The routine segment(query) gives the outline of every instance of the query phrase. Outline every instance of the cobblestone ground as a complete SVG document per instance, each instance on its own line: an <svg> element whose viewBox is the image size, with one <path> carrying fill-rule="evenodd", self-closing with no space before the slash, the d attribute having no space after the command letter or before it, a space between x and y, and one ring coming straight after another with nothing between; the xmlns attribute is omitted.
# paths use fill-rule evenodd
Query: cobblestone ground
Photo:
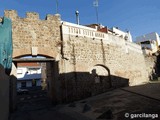
<svg viewBox="0 0 160 120"><path fill-rule="evenodd" d="M106 120L111 118L113 120L131 120L129 119L138 120L160 120L160 96L158 91L160 91L160 84L151 84L147 85L129 88L117 89L113 90L105 93L72 103L66 105L62 105L56 106L51 105L46 96L46 94L42 94L38 93L31 96L21 96L19 99L17 111L11 114L11 116L10 120Z"/></svg>
<svg viewBox="0 0 160 120"><path fill-rule="evenodd" d="M96 119L105 120L109 119L116 120L131 120L129 119L138 120L160 120L160 99L160 95L158 91L160 91L160 84L147 84L149 85L144 85L135 87L131 87L120 89L116 89L99 95L83 100L73 103L74 107L72 107L66 106L66 109L70 109L74 111L78 112L91 119L96 120Z"/></svg>
<svg viewBox="0 0 160 120"><path fill-rule="evenodd" d="M68 111L64 111L63 109L63 105L59 106L53 106L48 99L46 93L38 91L37 92L27 95L18 95L17 108L17 110L11 114L9 120L81 120L82 119L87 120L91 120L82 116L77 113L72 112Z"/></svg>

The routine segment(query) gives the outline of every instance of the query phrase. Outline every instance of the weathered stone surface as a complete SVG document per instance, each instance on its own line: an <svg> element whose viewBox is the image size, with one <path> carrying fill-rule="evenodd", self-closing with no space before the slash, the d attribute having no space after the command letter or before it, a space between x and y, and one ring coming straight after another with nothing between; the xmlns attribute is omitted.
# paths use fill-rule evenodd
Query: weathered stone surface
<svg viewBox="0 0 160 120"><path fill-rule="evenodd" d="M22 55L32 55L32 50L33 47L37 47L38 53L36 54L41 55L53 57L55 58L57 55L59 51L58 50L56 47L60 40L61 42L60 33L60 16L56 15L57 16L49 15L46 18L46 20L40 20L39 17L38 13L32 12L30 12L26 13L26 18L20 18L15 10L11 10L7 11L6 9L5 14L5 16L11 18L12 20L12 29L13 47L13 58L16 57L18 57Z"/></svg>
<svg viewBox="0 0 160 120"><path fill-rule="evenodd" d="M60 69L60 72L65 75L63 82L64 86L62 88L64 92L62 96L65 95L67 100L77 99L94 95L105 92L111 87L120 87L130 85L130 86L137 85L144 83L148 81L148 74L146 69L146 65L144 56L138 46L133 43L127 42L123 39L114 35L109 34L105 34L103 39L98 38L94 38L94 39L90 36L86 36L85 34L81 34L77 33L78 35L71 33L71 34L66 32L67 27L64 24L64 31L62 31L63 39L63 56L66 60L60 60L63 62L63 66L60 66L65 69ZM104 69L100 69L100 73L94 66L100 66ZM108 74L100 75L99 73L103 74L104 70L108 71ZM98 80L96 77L97 73L100 79ZM77 27L76 25L75 30L77 30L78 25ZM95 70L95 73L92 72ZM74 29L73 25L73 32ZM83 28L86 29L88 28Z"/></svg>
<svg viewBox="0 0 160 120"><path fill-rule="evenodd" d="M158 76L157 77L156 68L156 63L157 65L156 61L157 63L156 59L157 60L156 56L147 56L146 54L145 59L146 65L146 69L148 73L148 78L151 80L156 80Z"/></svg>
<svg viewBox="0 0 160 120"><path fill-rule="evenodd" d="M141 50L139 46L133 43L125 41L123 38L110 34L98 32L94 29L70 23L65 26L65 22L61 22L60 15L47 15L46 20L40 20L38 13L27 13L27 18L20 18L15 10L10 11L5 11L5 16L6 16L12 19L13 33L13 58L22 56L27 55L43 55L49 57L56 58L56 63L49 66L47 70L50 82L50 86L49 87L51 92L48 93L53 97L51 98L57 97L57 100L71 101L76 100L98 94L106 91L112 86L116 87L118 83L118 86L131 85L137 85L142 83L148 81L148 74L146 69L145 60ZM37 50L33 50L34 47Z"/></svg>

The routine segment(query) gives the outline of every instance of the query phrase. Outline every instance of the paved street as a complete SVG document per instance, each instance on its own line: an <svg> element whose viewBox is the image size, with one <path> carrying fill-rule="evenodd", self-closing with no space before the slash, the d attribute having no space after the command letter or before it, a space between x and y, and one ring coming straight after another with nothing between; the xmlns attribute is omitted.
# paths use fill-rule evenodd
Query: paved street
<svg viewBox="0 0 160 120"><path fill-rule="evenodd" d="M82 100L72 103L64 105L59 105L55 106L51 105L45 93L33 94L29 97L28 95L23 96L23 95L19 98L18 107L17 111L11 115L11 116L10 120L97 120L95 119L105 120L111 118L114 120L136 119L141 119L134 116L132 115L137 114L143 114L142 119L150 120L155 119L160 119L160 96L159 98L160 85L159 83L156 83L152 84L142 85L134 87L130 87L119 89L112 90L108 92ZM146 118L144 114L152 114Z"/></svg>
<svg viewBox="0 0 160 120"><path fill-rule="evenodd" d="M97 119L101 119L103 120L111 118L114 120L125 120L134 119L138 120L142 117L141 119L149 120L156 119L160 119L160 93L159 95L160 88L160 84L158 83L150 84L149 84L132 87L128 87L120 89L116 89L112 91L104 93L100 95L83 100L74 103L74 107L70 107L66 106L66 109L70 109L79 113L89 118L94 120ZM136 118L135 114L140 114L142 115ZM86 109L84 112L84 105L87 105ZM150 116L146 116L149 115L150 113Z"/></svg>
<svg viewBox="0 0 160 120"><path fill-rule="evenodd" d="M90 120L85 117L81 116L77 118L76 118L78 115L78 113L71 112L69 111L65 112L63 109L63 105L55 106L52 105L48 99L46 93L41 91L38 91L36 92L23 95L18 95L18 99L17 110L13 113L11 115L10 120L82 120L80 119L88 120Z"/></svg>

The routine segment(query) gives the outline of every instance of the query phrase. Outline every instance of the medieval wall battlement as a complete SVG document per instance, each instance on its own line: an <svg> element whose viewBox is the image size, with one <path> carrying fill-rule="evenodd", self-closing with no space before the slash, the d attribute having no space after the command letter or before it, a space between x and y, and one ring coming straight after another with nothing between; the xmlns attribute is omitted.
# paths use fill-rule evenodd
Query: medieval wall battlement
<svg viewBox="0 0 160 120"><path fill-rule="evenodd" d="M27 12L26 15L26 17L31 19L34 20L32 19L39 20L39 14L35 12Z"/></svg>
<svg viewBox="0 0 160 120"><path fill-rule="evenodd" d="M2 18L0 16L0 22L2 22Z"/></svg>
<svg viewBox="0 0 160 120"><path fill-rule="evenodd" d="M26 18L22 18L18 16L18 14L16 10L5 10L4 12L4 16L5 16L11 19L12 20L23 19L24 20L28 19L26 20L42 20L39 18L39 14L35 12L26 12ZM48 14L48 16L47 14L45 20L54 20L55 19L60 20L60 15L59 14L53 15Z"/></svg>
<svg viewBox="0 0 160 120"><path fill-rule="evenodd" d="M4 15L12 20L12 29L13 49L13 58L16 57L17 57L23 54L26 55L44 55L48 56L53 57L55 58L58 53L58 49L54 46L56 46L58 41L61 41L60 34L60 27L61 23L60 16L59 14L53 15L48 14L46 17L46 19L44 20L39 19L39 14L35 12L28 12L26 13L26 17L24 18L19 17L17 11L13 10L5 10L4 13ZM48 49L52 49L48 51Z"/></svg>

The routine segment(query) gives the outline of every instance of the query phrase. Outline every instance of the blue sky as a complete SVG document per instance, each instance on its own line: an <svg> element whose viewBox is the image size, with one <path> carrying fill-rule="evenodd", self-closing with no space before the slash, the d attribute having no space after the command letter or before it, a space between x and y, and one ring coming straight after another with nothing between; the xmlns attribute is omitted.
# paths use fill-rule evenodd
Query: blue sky
<svg viewBox="0 0 160 120"><path fill-rule="evenodd" d="M99 0L98 15L99 13L99 23L103 24L105 26L112 27L114 26L118 27L122 30L129 30L134 38L137 36L152 32L156 32L160 34L160 0ZM64 21L75 23L76 19L75 18L75 11L78 10L80 19L80 24L84 25L94 23L96 23L96 14L95 9L92 2L96 0L58 0L59 5L58 6L59 14L61 14L61 19ZM40 14L40 18L43 19L45 18L46 14L55 14L56 12L56 0L0 0L0 16L4 16L4 10L7 9L14 9L18 11L18 15L21 17L25 17L25 14L27 11L32 12L37 12Z"/></svg>

